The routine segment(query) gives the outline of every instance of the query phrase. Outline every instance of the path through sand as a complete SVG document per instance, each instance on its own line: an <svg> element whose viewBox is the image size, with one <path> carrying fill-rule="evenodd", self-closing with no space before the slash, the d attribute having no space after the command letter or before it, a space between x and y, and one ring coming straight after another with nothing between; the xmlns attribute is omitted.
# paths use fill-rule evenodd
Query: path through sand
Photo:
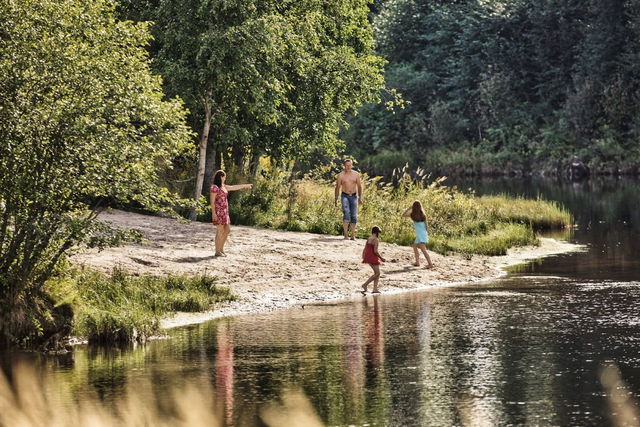
<svg viewBox="0 0 640 427"><path fill-rule="evenodd" d="M179 313L163 321L163 327L170 327L199 322L221 316L266 311L324 301L362 297L358 291L362 282L372 273L370 267L360 262L364 240L344 241L342 237L234 226L225 249L228 257L213 257L214 226L206 223L187 222L114 210L100 215L99 219L120 227L139 230L147 240L142 244L133 244L101 251L87 250L72 257L75 263L107 272L118 266L132 273L157 275L176 274L198 275L205 274L216 276L220 285L228 286L237 297L237 301L216 306L215 310L201 313ZM383 294L448 284L470 282L499 276L504 273L498 267L524 259L573 250L576 246L544 238L540 248L519 249L517 255L493 258L475 256L469 260L459 256L444 256L430 252L435 268L431 270L410 266L413 259L412 248L382 242L378 251L388 260L383 266L380 287Z"/></svg>

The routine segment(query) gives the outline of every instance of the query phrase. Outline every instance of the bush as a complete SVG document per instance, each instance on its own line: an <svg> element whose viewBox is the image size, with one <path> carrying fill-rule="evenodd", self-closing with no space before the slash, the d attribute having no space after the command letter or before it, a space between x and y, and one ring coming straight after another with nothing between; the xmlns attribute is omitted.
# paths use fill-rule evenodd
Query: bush
<svg viewBox="0 0 640 427"><path fill-rule="evenodd" d="M364 202L359 211L358 237L367 238L373 225L379 225L383 230L381 240L404 245L412 244L415 232L409 219L401 217L402 212L410 206L414 200L420 200L425 208L431 241L429 247L437 252L446 253L451 251L472 254L496 255L505 253L508 247L520 245L535 244L537 240L532 230L561 228L571 223L571 215L555 203L542 200L529 200L504 196L480 197L463 193L454 188L442 185L442 179L425 186L423 180L412 179L404 169L396 178L397 186L382 182L380 178L363 177L365 192ZM273 194L260 196L271 200L264 210L244 219L249 221L244 223L263 227L326 234L338 234L342 232L342 215L339 206L334 205L334 188L332 182L311 179L307 177L294 183L293 192L289 182L281 180L268 189ZM247 195L244 201L253 196Z"/></svg>

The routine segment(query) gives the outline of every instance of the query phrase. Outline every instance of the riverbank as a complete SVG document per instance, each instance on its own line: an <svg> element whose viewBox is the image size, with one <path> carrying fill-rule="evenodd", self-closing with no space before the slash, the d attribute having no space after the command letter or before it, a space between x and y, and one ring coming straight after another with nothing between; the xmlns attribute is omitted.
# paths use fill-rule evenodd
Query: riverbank
<svg viewBox="0 0 640 427"><path fill-rule="evenodd" d="M215 310L196 313L179 313L163 320L162 327L167 328L201 322L223 316L263 312L315 303L362 297L358 291L361 283L370 275L371 269L360 262L364 240L346 241L340 236L333 236L262 229L243 226L234 226L226 248L227 258L213 257L214 228L211 224L181 221L114 210L101 214L100 219L119 227L135 229L143 234L145 241L141 244L133 244L101 251L88 250L73 256L73 263L110 273L115 266L133 274L162 276L167 275L212 275L217 285L229 287L238 300L217 304ZM411 248L382 242L379 251L389 261L383 265L380 286L383 293L399 292L446 285L475 282L498 277L504 274L502 267L532 258L576 250L578 246L549 239L541 239L541 246L513 249L507 256L497 257L430 254L435 266L432 270L412 266L413 256Z"/></svg>

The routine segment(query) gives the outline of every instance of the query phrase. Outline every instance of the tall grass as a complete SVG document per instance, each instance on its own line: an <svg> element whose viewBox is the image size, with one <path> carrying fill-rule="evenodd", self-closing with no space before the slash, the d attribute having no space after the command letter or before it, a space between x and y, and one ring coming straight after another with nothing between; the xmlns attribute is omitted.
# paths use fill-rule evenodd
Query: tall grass
<svg viewBox="0 0 640 427"><path fill-rule="evenodd" d="M37 426L59 427L72 425L101 427L120 426L167 426L212 427L230 425L235 421L226 417L224 403L215 398L216 392L206 380L185 386L177 386L168 396L158 395L148 381L136 381L129 383L122 394L112 403L106 403L96 395L83 396L82 401L78 402L68 397L74 393L61 383L38 376L33 368L25 364L19 364L12 373L10 382L0 369L0 426L20 426L24 427ZM324 425L309 400L301 390L283 390L279 398L260 406L260 421L267 426L305 426L314 427Z"/></svg>
<svg viewBox="0 0 640 427"><path fill-rule="evenodd" d="M69 305L73 313L73 334L87 337L90 341L106 343L141 341L158 332L161 316L177 311L202 311L211 307L218 302L231 300L234 298L229 289L216 286L213 278L208 276L169 276L165 277L145 276L138 277L130 275L119 269L114 269L110 275L86 269L77 270L73 269L47 282L47 290L59 304Z"/></svg>
<svg viewBox="0 0 640 427"><path fill-rule="evenodd" d="M406 245L413 243L414 233L411 221L400 215L416 200L420 200L425 208L430 239L429 248L440 253L457 252L468 254L503 255L509 247L536 244L535 230L562 228L572 223L571 213L554 203L543 200L529 200L504 196L478 197L444 185L440 179L427 185L420 179L415 180L404 171L396 177L395 185L382 182L380 178L363 177L365 200L359 211L358 237L366 238L373 225L379 225L383 230L381 240ZM291 183L281 174L276 173L257 181L253 192L236 198L232 210L236 222L264 227L327 234L338 234L342 232L342 217L340 207L334 205L334 183L309 178L305 178ZM258 210L251 210L262 193L270 200Z"/></svg>

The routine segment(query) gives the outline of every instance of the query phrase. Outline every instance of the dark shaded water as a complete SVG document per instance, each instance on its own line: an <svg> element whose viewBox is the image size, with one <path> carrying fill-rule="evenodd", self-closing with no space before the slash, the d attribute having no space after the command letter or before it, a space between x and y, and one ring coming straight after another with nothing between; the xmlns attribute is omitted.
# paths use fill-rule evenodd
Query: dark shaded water
<svg viewBox="0 0 640 427"><path fill-rule="evenodd" d="M551 182L496 181L459 184L463 188L472 187L480 194L502 192L556 200L572 210L578 226L566 235L572 241L588 245L586 252L558 256L515 268L506 278L486 283L404 294L369 297L339 304L315 306L261 315L230 318L170 331L170 339L157 341L131 350L103 350L81 347L68 356L40 358L47 375L66 385L70 395L82 399L90 392L111 403L131 384L163 395L184 384L205 382L213 387L227 424L260 425L259 410L289 388L302 390L324 422L331 425L448 425L472 423L491 425L610 425L612 412L600 381L601 366L614 362L635 398L640 393L640 246L640 184L636 181L593 181L578 185Z"/></svg>

